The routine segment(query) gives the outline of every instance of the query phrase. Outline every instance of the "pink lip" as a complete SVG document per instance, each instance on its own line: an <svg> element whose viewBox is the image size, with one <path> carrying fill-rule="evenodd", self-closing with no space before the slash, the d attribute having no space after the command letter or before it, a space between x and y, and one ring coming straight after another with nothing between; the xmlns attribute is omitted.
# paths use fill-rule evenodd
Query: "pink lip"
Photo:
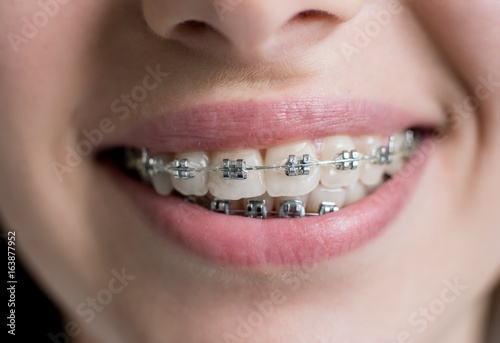
<svg viewBox="0 0 500 343"><path fill-rule="evenodd" d="M375 133L388 136L399 130L415 126L437 126L436 120L427 117L380 104L356 100L327 99L323 98L299 99L261 102L249 101L232 103L226 102L185 109L154 117L133 128L107 145L127 145L139 147L148 147L151 153L188 151L241 149L246 148L260 149L286 142L318 138L339 134L357 135Z"/></svg>
<svg viewBox="0 0 500 343"><path fill-rule="evenodd" d="M325 216L296 219L274 219L260 220L214 213L173 196L166 197L158 195L150 188L120 173L115 179L126 191L160 234L208 260L218 264L236 266L291 266L310 261L320 262L348 252L379 235L401 211L417 182L425 163L421 163L406 177L396 177L386 183L375 192L357 203ZM340 133L352 135L374 133L387 135L409 127L436 125L414 115L386 107L362 102L322 100L314 99L308 101L269 103L259 104L252 102L212 105L171 114L153 119L135 128L114 144L147 147L154 153L190 150L225 150L244 147L261 148L282 142L321 137ZM420 161L425 160L425 155L418 157Z"/></svg>

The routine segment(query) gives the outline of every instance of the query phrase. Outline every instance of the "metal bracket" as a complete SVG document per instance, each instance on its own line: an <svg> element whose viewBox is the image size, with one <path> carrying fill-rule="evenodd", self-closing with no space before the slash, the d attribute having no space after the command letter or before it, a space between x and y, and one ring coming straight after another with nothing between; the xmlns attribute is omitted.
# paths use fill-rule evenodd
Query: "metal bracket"
<svg viewBox="0 0 500 343"><path fill-rule="evenodd" d="M246 167L246 162L242 159L234 160L224 159L222 168L223 174L223 180L244 180L248 178L248 171Z"/></svg>
<svg viewBox="0 0 500 343"><path fill-rule="evenodd" d="M305 209L301 201L299 200L286 200L281 202L281 204L279 212L279 217L282 218L301 218L305 216Z"/></svg>
<svg viewBox="0 0 500 343"><path fill-rule="evenodd" d="M247 203L247 210L245 214L246 217L267 219L267 215L266 200L248 200Z"/></svg>
<svg viewBox="0 0 500 343"><path fill-rule="evenodd" d="M175 159L172 163L172 168L174 169L172 174L174 178L179 179L191 179L195 177L195 172L193 168L190 168L190 162L186 159L178 160L180 159Z"/></svg>
<svg viewBox="0 0 500 343"><path fill-rule="evenodd" d="M392 157L393 154L395 149L395 138L396 137L392 136L389 139L389 143L387 147L383 146L379 147L376 151L375 155L374 156L376 159L372 161L373 164L377 164L381 165L388 164L392 163L393 158Z"/></svg>
<svg viewBox="0 0 500 343"><path fill-rule="evenodd" d="M284 173L288 176L294 176L309 175L310 171L310 167L307 165L311 163L310 156L311 155L305 154L300 159L294 155L289 155L288 161L286 162L285 166L286 168Z"/></svg>
<svg viewBox="0 0 500 343"><path fill-rule="evenodd" d="M339 211L339 209L334 202L322 202L320 207L319 214L320 216L323 215L330 213Z"/></svg>
<svg viewBox="0 0 500 343"><path fill-rule="evenodd" d="M230 214L230 201L226 200L214 199L210 204L210 209L212 212L221 213L228 215Z"/></svg>
<svg viewBox="0 0 500 343"><path fill-rule="evenodd" d="M355 170L358 168L359 164L360 154L355 150L351 150L353 151L344 151L341 153L337 155L336 161L336 165L338 170Z"/></svg>

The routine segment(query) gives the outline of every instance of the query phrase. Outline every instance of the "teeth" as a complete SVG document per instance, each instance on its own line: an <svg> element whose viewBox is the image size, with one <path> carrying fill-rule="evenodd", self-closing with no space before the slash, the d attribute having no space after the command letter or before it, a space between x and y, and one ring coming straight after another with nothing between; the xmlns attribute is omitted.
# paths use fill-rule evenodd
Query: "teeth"
<svg viewBox="0 0 500 343"><path fill-rule="evenodd" d="M371 186L379 184L382 181L385 170L384 166L371 163L363 163L360 167L360 180L364 185ZM359 138L358 148L361 154L368 156L371 156L375 154L378 148L384 144L380 137L370 136L364 136Z"/></svg>
<svg viewBox="0 0 500 343"><path fill-rule="evenodd" d="M163 195L168 195L172 192L173 188L171 180L171 176L167 173L158 173L152 177L151 182L153 187L158 194ZM168 164L173 159L172 154L161 154L161 155L154 156L162 159L164 164Z"/></svg>
<svg viewBox="0 0 500 343"><path fill-rule="evenodd" d="M210 173L208 177L208 189L214 197L229 200L238 200L244 198L248 198L260 196L266 192L266 186L265 173L262 171L255 171L248 174L248 178L244 180L224 180L222 173ZM220 167L224 159L235 160L242 159L246 162L247 166L258 166L263 165L263 160L259 150L247 150L227 152L213 152L211 160L211 167Z"/></svg>
<svg viewBox="0 0 500 343"><path fill-rule="evenodd" d="M307 204L307 212L313 213L317 213L320 209L321 203L326 202L332 202L336 204L339 208L343 206L346 198L346 190L342 188L338 188L332 189L319 185L310 195Z"/></svg>
<svg viewBox="0 0 500 343"><path fill-rule="evenodd" d="M311 168L309 175L292 176L288 176L282 171L267 171L266 175L267 189L270 196L274 197L303 195L309 193L316 188L319 182L321 173L320 168ZM265 165L271 166L274 165L284 165L288 159L289 155L294 155L298 157L308 154L313 161L317 159L316 151L312 142L307 141L299 143L283 145L278 147L268 149L266 154Z"/></svg>
<svg viewBox="0 0 500 343"><path fill-rule="evenodd" d="M208 177L207 172L202 172L200 173L196 173L194 178L190 179L184 179L176 178L172 177L172 183L174 188L180 193L184 195L204 196L208 191ZM180 160L187 159L191 166L195 166L200 168L204 168L208 166L208 162L209 160L207 152L185 152L183 153L178 153L173 157Z"/></svg>
<svg viewBox="0 0 500 343"><path fill-rule="evenodd" d="M359 169L353 170L337 170L336 166L322 166L321 183L328 188L338 188L350 185L358 181L360 174ZM350 151L355 150L354 144L351 138L347 136L333 136L325 138L324 145L321 155L321 160L324 161L333 160L337 155L343 151Z"/></svg>
<svg viewBox="0 0 500 343"><path fill-rule="evenodd" d="M346 195L344 204L344 207L352 204L355 203L360 200L366 196L366 191L365 186L364 186L359 182L356 183L351 185L346 188Z"/></svg>
<svg viewBox="0 0 500 343"><path fill-rule="evenodd" d="M213 152L211 158L204 151L150 156L146 148L138 149L129 148L126 157L126 168L135 170L144 181L153 186L157 193L168 196L174 188L188 200L217 212L242 215L255 218L279 217L284 218L294 218L306 215L322 215L357 202L377 189L385 180L386 175L394 175L404 166L403 158L418 144L418 136L415 142L410 141L413 130L394 134L389 140L376 136L364 136L353 139L347 136L332 136L321 139L288 144L268 149L264 163L261 151L253 149L226 152L220 151ZM340 154L345 161L334 163ZM318 159L316 151L322 151Z"/></svg>
<svg viewBox="0 0 500 343"><path fill-rule="evenodd" d="M402 168L404 164L404 163L402 159L396 159L386 166L386 173L391 176L393 176L399 172ZM395 151L400 151L404 148L406 143L405 134L400 132L394 135L395 139L394 145L395 149Z"/></svg>

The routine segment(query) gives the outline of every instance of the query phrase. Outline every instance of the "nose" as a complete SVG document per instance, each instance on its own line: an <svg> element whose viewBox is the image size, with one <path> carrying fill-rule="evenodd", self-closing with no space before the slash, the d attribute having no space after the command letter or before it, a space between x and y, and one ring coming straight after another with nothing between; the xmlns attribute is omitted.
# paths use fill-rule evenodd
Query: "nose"
<svg viewBox="0 0 500 343"><path fill-rule="evenodd" d="M264 55L274 52L285 51L292 47L295 48L310 47L328 36L338 24L352 19L360 10L365 0L143 0L143 8L145 19L152 30L162 38L177 40L191 48L208 51L212 51L228 49L245 56Z"/></svg>

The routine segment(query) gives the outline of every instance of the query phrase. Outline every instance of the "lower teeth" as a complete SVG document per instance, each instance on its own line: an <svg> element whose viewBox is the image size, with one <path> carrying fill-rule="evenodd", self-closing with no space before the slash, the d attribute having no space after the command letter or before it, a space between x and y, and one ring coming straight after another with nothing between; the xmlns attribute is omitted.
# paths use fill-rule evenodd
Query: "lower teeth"
<svg viewBox="0 0 500 343"><path fill-rule="evenodd" d="M268 204L269 200L263 199L247 199L244 207L242 201L233 201L221 199L211 199L207 196L203 197L187 196L177 195L183 200L196 205L201 206L215 213L261 219L280 218L299 218L325 215L339 211L340 209L335 202L323 201L316 212L310 212L306 211L306 206L301 199L292 199L280 201L278 206L273 206L273 204ZM379 187L371 187L372 192ZM268 210L269 207L274 208L274 210ZM271 201L276 200L271 197ZM372 193L368 191L366 194Z"/></svg>
<svg viewBox="0 0 500 343"><path fill-rule="evenodd" d="M334 203L324 202L321 205L320 211L317 213L305 213L305 207L300 200L290 200L282 201L279 211L267 211L266 204L266 200L249 200L247 203L247 210L231 210L229 201L215 199L210 204L210 211L231 215L244 215L245 217L266 219L270 217L273 218L301 218L305 216L316 216L338 211L339 209Z"/></svg>

